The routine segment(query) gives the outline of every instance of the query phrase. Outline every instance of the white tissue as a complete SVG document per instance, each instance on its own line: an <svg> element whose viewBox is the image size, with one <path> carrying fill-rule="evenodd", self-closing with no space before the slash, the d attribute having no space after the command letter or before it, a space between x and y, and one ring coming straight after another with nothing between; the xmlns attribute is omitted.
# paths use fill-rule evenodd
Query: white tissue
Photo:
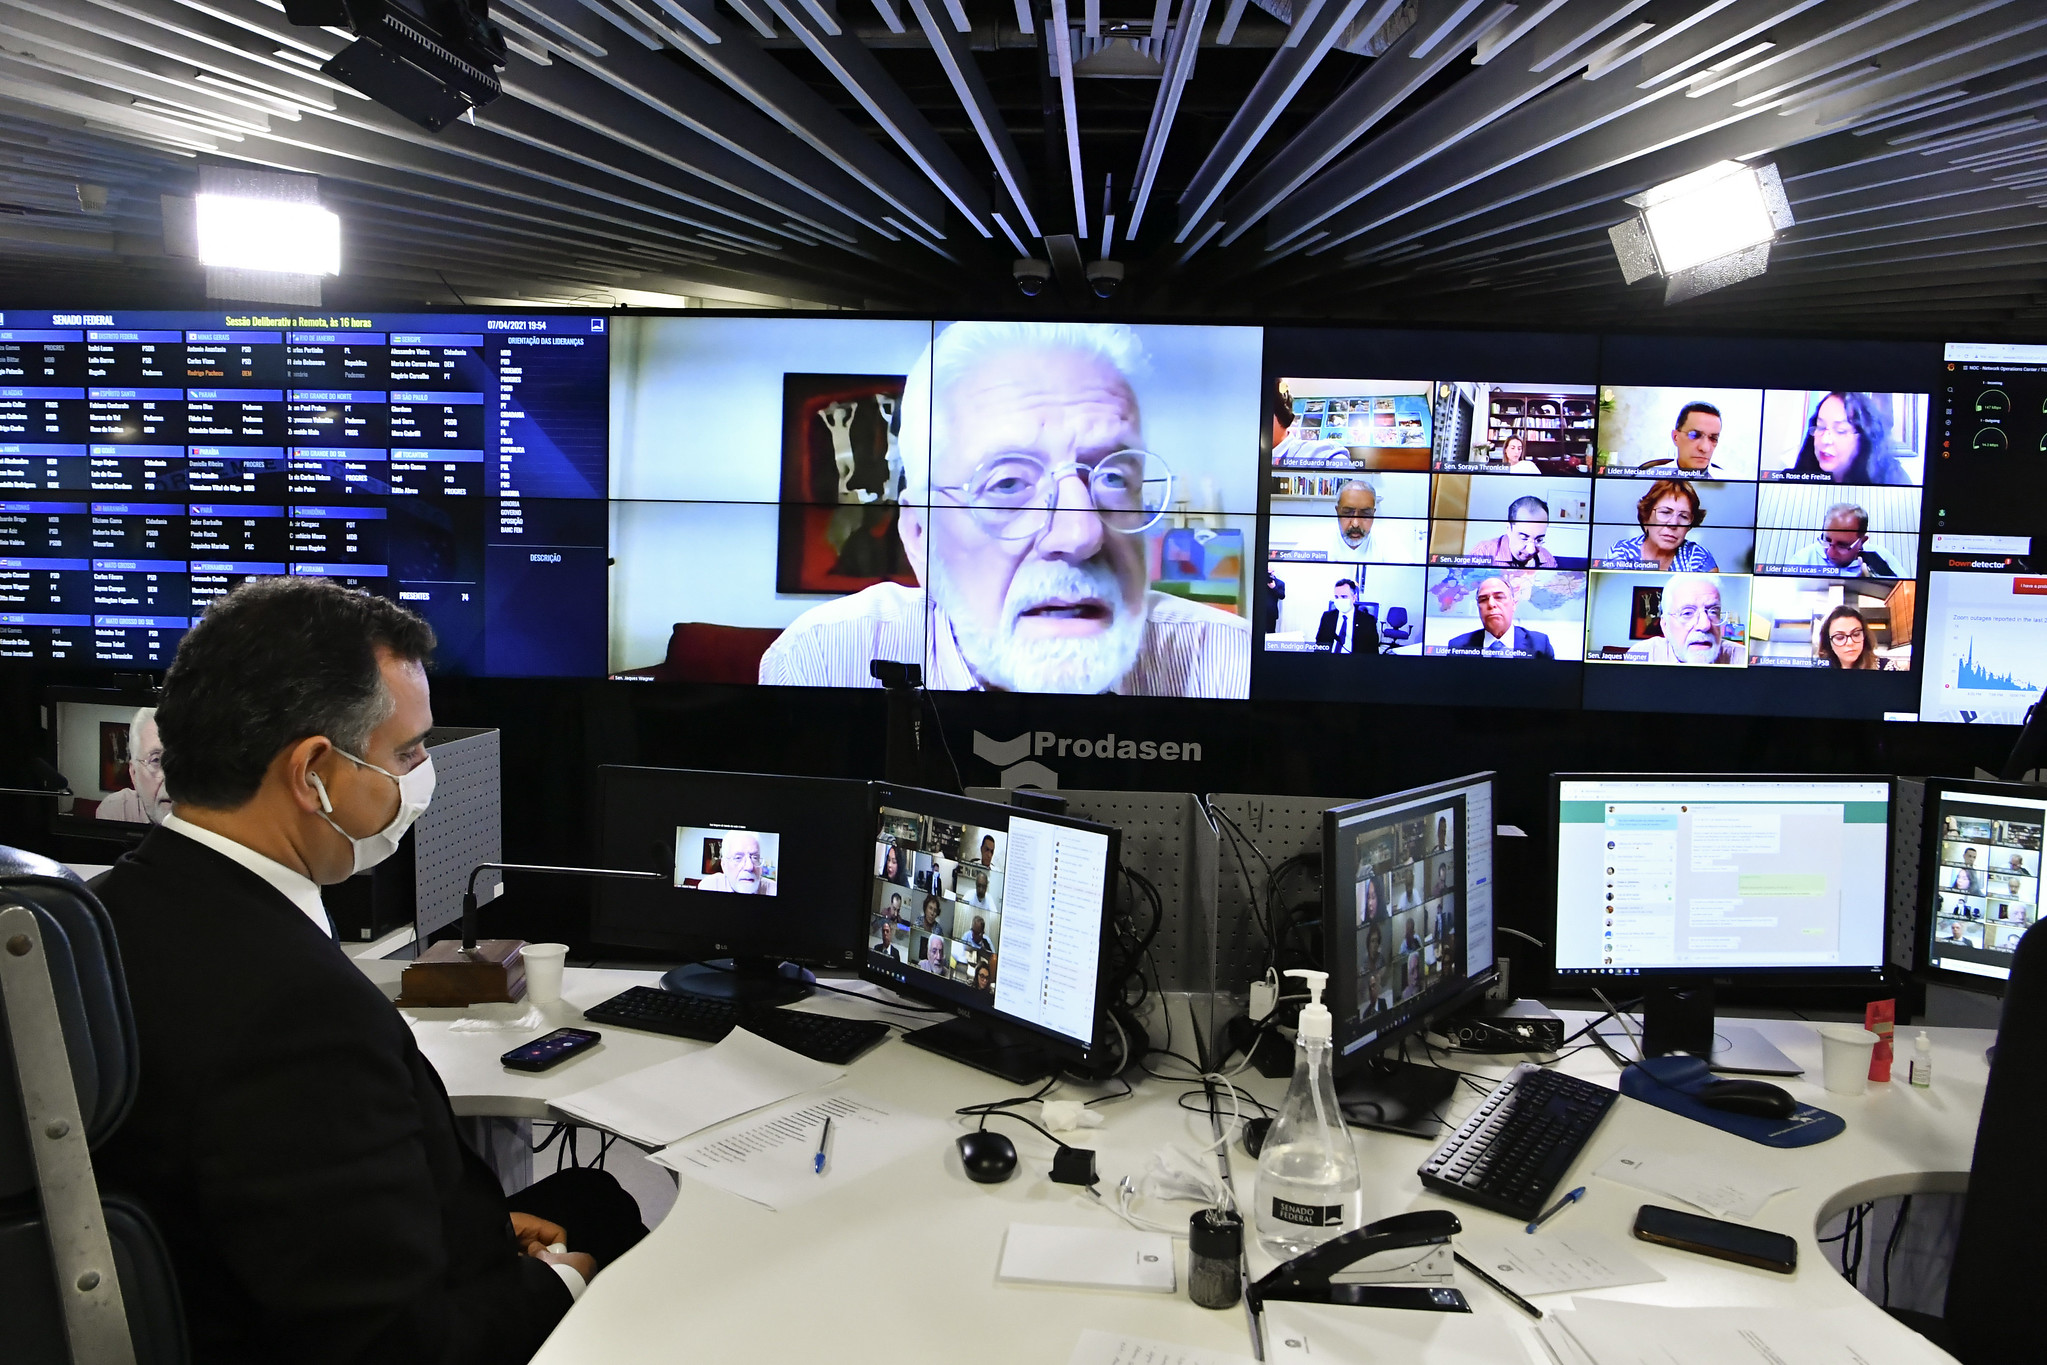
<svg viewBox="0 0 2047 1365"><path fill-rule="evenodd" d="M1078 1129L1102 1127L1104 1123L1103 1116L1080 1102L1047 1100L1042 1102L1042 1122L1047 1129L1055 1133L1074 1131Z"/></svg>
<svg viewBox="0 0 2047 1365"><path fill-rule="evenodd" d="M448 1026L449 1032L486 1032L542 1029L547 1021L538 1006L499 1003L474 1005L469 1008L477 1012L452 1021Z"/></svg>

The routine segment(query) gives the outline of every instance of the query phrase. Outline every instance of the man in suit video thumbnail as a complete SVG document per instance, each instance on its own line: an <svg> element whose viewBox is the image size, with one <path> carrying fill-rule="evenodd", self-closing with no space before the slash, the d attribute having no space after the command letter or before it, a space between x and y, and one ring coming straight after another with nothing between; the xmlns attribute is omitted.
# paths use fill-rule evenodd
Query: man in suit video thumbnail
<svg viewBox="0 0 2047 1365"><path fill-rule="evenodd" d="M1323 613L1318 626L1316 642L1319 647L1337 654L1372 654L1378 652L1379 640L1376 617L1357 603L1357 583L1343 578L1334 585L1332 605Z"/></svg>
<svg viewBox="0 0 2047 1365"><path fill-rule="evenodd" d="M1454 652L1477 652L1488 657L1509 658L1555 658L1551 642L1545 634L1513 625L1517 601L1513 588L1501 576L1489 576L1480 583L1475 597L1482 628L1451 639L1448 648Z"/></svg>

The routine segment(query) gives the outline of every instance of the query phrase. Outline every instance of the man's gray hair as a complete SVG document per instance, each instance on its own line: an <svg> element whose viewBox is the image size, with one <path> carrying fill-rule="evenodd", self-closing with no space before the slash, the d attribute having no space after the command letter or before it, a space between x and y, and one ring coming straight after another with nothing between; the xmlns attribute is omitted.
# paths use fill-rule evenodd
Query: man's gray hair
<svg viewBox="0 0 2047 1365"><path fill-rule="evenodd" d="M1355 484L1363 487L1374 495L1375 502L1381 495L1377 482L1374 478L1364 474L1353 474L1342 478L1337 487L1336 496L1339 500L1346 489Z"/></svg>
<svg viewBox="0 0 2047 1365"><path fill-rule="evenodd" d="M1849 519L1857 522L1858 534L1867 534L1870 520L1868 512L1858 505L1850 503L1836 503L1828 508L1824 521L1830 524L1839 520Z"/></svg>
<svg viewBox="0 0 2047 1365"><path fill-rule="evenodd" d="M946 327L935 336L907 375L902 399L898 446L906 466L905 502L913 504L928 502L936 398L992 357L1031 352L1068 352L1096 359L1114 368L1127 381L1133 381L1147 370L1147 360L1138 334L1128 325L1021 321L961 321Z"/></svg>

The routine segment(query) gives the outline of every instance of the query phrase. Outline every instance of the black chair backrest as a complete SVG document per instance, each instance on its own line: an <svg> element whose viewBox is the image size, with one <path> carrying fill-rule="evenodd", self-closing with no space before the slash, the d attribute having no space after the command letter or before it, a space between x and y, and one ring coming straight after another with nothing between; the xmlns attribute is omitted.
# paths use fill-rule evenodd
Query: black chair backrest
<svg viewBox="0 0 2047 1365"><path fill-rule="evenodd" d="M117 943L107 912L77 876L59 862L0 845L0 902L26 903L36 914L47 951L53 988L90 1147L95 1147L117 1127L134 1099L139 1073L138 1047ZM0 1047L0 1065L7 1077L0 1085L0 1202L16 1198L34 1188L35 1176L24 1133L19 1095L6 1049ZM0 1014L0 1043L6 1039L6 1021Z"/></svg>
<svg viewBox="0 0 2047 1365"><path fill-rule="evenodd" d="M2013 1275L2023 1276L2047 1226L2047 1169L2039 1158L2040 1143L2047 1137L2047 930L2037 924L2024 935L2015 953L1995 1053L1985 1094L1943 1316L1964 1365L1988 1365L2032 1359L2041 1348L2038 1314L2028 1295L2014 1290Z"/></svg>

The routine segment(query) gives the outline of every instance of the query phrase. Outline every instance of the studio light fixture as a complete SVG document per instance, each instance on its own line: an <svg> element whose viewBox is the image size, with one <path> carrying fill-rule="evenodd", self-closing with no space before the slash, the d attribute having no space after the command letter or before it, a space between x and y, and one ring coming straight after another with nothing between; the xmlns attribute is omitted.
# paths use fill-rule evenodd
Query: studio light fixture
<svg viewBox="0 0 2047 1365"><path fill-rule="evenodd" d="M1665 304L1677 303L1766 272L1771 242L1795 221L1774 164L1753 165L1724 160L1626 199L1636 213L1608 231L1628 285L1660 274L1666 281Z"/></svg>
<svg viewBox="0 0 2047 1365"><path fill-rule="evenodd" d="M200 193L195 204L198 252L201 263L209 267L322 276L338 275L340 268L340 219L318 203Z"/></svg>

